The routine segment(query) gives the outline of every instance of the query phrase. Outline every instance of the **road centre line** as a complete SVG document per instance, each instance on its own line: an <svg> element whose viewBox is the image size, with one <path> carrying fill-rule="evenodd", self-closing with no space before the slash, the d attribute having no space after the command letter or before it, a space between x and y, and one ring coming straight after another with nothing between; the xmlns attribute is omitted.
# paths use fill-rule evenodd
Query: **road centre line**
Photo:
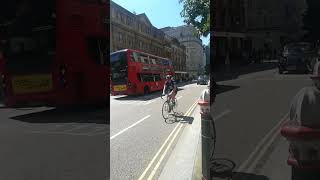
<svg viewBox="0 0 320 180"><path fill-rule="evenodd" d="M175 127L169 135L158 151L152 159L151 161L146 168L139 178L138 180L142 180L144 178L151 167L152 165L158 157L163 149L166 145L170 139L173 134L174 134L176 130L180 125L180 128L183 124L180 123L175 126ZM184 116L188 116L189 114L190 112L190 115L192 111L196 106L198 101L197 99L187 111Z"/></svg>
<svg viewBox="0 0 320 180"><path fill-rule="evenodd" d="M123 133L129 129L135 126L148 118L152 116L150 115L148 115L146 116L140 120L136 122L128 127L122 130L116 134L110 137L110 141L111 140Z"/></svg>
<svg viewBox="0 0 320 180"><path fill-rule="evenodd" d="M254 150L249 156L239 167L237 171L238 172L248 172L249 170L251 171L254 169L255 165L254 163L257 163L260 159L265 153L275 138L276 137L277 137L279 129L282 123L286 120L287 120L288 114L288 112L278 123L278 124L271 129L265 137L264 135L264 137L255 148Z"/></svg>

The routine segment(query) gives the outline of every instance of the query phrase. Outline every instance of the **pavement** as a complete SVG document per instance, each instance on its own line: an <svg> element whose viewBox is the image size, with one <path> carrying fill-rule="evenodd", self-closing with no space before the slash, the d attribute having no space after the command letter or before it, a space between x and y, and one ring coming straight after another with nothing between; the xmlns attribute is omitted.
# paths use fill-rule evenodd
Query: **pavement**
<svg viewBox="0 0 320 180"><path fill-rule="evenodd" d="M232 179L237 180L285 180L291 178L291 169L286 163L288 152L288 145L284 138L281 137L279 132L282 123L287 120L287 115L291 101L295 94L302 88L306 86L311 86L312 82L306 74L289 74L279 75L274 64L270 63L265 64L250 66L247 70L243 69L236 78L222 80L218 82L219 88L217 91L216 101L211 109L211 114L215 122L217 137L215 153L215 158L222 158L234 162L236 166L233 171L232 175ZM194 119L192 125L185 128L162 171L158 179L191 179L201 179L201 155L200 120L197 109L194 114ZM221 179L217 177L213 179Z"/></svg>
<svg viewBox="0 0 320 180"><path fill-rule="evenodd" d="M194 123L190 126L186 127L182 133L175 148L172 152L158 180L166 180L170 179L175 180L190 180L194 173L194 166L197 154L198 148L197 148L200 144L201 123L200 112L199 107L197 107L194 112L192 116L194 117Z"/></svg>

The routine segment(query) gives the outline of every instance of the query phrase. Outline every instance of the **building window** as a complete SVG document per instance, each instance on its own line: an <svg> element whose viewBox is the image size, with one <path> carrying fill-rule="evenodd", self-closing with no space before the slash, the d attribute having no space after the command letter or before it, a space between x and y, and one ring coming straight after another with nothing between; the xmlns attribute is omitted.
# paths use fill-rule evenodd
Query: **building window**
<svg viewBox="0 0 320 180"><path fill-rule="evenodd" d="M121 44L123 40L123 36L121 32L119 32L119 41Z"/></svg>
<svg viewBox="0 0 320 180"><path fill-rule="evenodd" d="M130 25L130 21L129 16L126 15L125 18L126 16L125 20L126 18L126 24L129 25Z"/></svg>
<svg viewBox="0 0 320 180"><path fill-rule="evenodd" d="M128 38L128 45L131 49L132 41L129 35Z"/></svg>
<svg viewBox="0 0 320 180"><path fill-rule="evenodd" d="M285 6L285 13L286 17L289 17L289 5L287 3Z"/></svg>
<svg viewBox="0 0 320 180"><path fill-rule="evenodd" d="M111 10L111 14L114 19L115 16L115 9L113 7Z"/></svg>
<svg viewBox="0 0 320 180"><path fill-rule="evenodd" d="M121 16L120 14L121 18L121 22L124 23L125 23L124 16L121 12Z"/></svg>

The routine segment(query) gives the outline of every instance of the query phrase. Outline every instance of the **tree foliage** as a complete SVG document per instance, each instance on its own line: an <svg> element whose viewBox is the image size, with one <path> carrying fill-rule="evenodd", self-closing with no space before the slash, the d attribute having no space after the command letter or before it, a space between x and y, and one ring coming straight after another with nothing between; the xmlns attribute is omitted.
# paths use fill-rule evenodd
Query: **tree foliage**
<svg viewBox="0 0 320 180"><path fill-rule="evenodd" d="M189 25L193 25L199 32L201 36L202 35L206 37L210 32L210 0L179 0L179 3L183 3L183 9L180 14L184 19L184 22Z"/></svg>
<svg viewBox="0 0 320 180"><path fill-rule="evenodd" d="M304 29L307 31L307 35L308 39L316 40L320 40L320 24L318 19L320 15L320 10L319 12L320 6L320 1L318 0L306 0L307 5L307 9L303 17Z"/></svg>

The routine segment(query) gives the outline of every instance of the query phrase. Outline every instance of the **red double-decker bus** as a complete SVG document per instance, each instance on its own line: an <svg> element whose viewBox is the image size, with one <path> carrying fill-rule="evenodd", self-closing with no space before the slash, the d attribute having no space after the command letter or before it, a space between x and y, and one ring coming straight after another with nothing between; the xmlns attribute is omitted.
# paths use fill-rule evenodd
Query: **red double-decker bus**
<svg viewBox="0 0 320 180"><path fill-rule="evenodd" d="M165 76L169 74L174 76L174 71L171 60L146 53L140 51L129 49L125 49L110 54L111 80L111 95L140 95L155 91L162 90L165 80Z"/></svg>
<svg viewBox="0 0 320 180"><path fill-rule="evenodd" d="M25 105L34 104L59 106L64 105L84 104L104 102L107 97L109 89L109 69L107 59L108 54L109 25L108 21L109 11L109 5L107 1L99 0L47 0L43 1L35 0L5 0L0 11L0 22L4 36L4 59L1 64L1 73L4 98L6 106Z"/></svg>

